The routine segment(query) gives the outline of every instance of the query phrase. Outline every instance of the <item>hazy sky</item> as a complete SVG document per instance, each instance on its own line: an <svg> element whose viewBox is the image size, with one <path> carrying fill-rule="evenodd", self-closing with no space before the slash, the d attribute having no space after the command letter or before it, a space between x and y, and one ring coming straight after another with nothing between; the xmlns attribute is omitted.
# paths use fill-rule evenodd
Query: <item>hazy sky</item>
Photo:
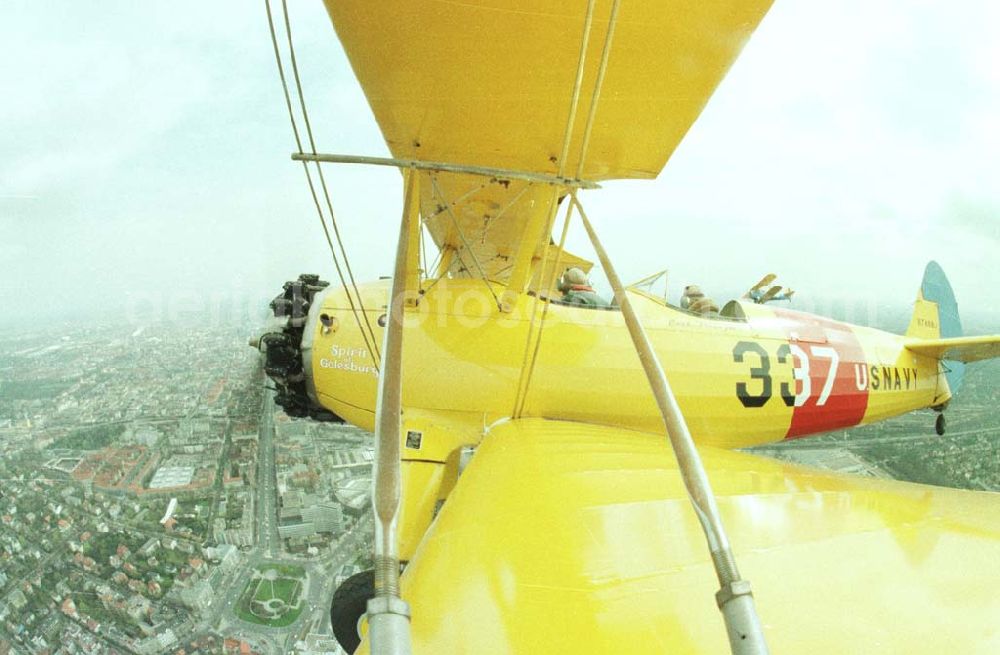
<svg viewBox="0 0 1000 655"><path fill-rule="evenodd" d="M948 272L963 310L1000 307L1000 43L995 37L1000 5L987 1L939 2L778 0L703 114L656 182L611 183L583 197L625 279L669 267L674 295L690 280L721 297L738 292L771 270L808 300L856 295L903 303L913 299L925 261L936 257ZM288 160L293 145L261 2L169 2L39 3L7 0L0 23L0 128L0 302L6 316L71 316L97 307L150 315L200 311L199 297L246 303L273 296L282 282L308 270L335 277L299 165ZM324 151L382 154L387 152L319 1L291 0L293 27L319 148ZM395 170L328 167L337 212L358 278L369 279L390 272L402 188ZM580 232L574 250L587 255Z"/></svg>

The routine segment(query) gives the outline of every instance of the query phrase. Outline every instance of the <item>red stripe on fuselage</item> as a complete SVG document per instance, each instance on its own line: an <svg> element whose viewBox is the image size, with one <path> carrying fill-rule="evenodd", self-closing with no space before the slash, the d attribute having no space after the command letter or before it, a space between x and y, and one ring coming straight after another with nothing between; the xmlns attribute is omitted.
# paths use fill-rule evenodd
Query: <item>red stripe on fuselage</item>
<svg viewBox="0 0 1000 655"><path fill-rule="evenodd" d="M832 320L788 310L774 309L775 313L783 322L790 346L798 346L808 359L810 393L801 405L793 407L793 415L786 438L794 438L856 425L864 418L868 402L868 384L861 390L856 379L856 366L866 367L864 353L859 340L849 325ZM826 348L836 351L837 367L829 394L823 403L823 390L828 381L833 360ZM784 364L802 369L803 363L795 355ZM804 384L797 380L791 393L802 393Z"/></svg>

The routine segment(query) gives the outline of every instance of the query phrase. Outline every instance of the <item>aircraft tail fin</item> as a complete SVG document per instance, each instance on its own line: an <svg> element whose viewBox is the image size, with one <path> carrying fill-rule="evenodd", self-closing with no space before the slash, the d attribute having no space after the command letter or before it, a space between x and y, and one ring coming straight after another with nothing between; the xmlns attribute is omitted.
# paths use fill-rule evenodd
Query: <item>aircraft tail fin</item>
<svg viewBox="0 0 1000 655"><path fill-rule="evenodd" d="M962 329L957 305L952 288L943 270L937 262L931 260L926 266L921 286L918 294L910 324L906 332L906 336L929 341L956 339L962 336ZM964 373L964 362L944 358L945 376L952 395L958 392ZM941 350L940 356L947 358L949 350ZM921 347L917 344L908 347L916 351Z"/></svg>

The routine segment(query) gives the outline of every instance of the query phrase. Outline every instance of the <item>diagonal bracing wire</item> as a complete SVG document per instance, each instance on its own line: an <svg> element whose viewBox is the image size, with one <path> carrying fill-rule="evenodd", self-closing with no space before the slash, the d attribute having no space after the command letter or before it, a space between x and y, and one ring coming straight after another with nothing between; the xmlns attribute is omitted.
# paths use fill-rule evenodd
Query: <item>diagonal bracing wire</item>
<svg viewBox="0 0 1000 655"><path fill-rule="evenodd" d="M380 358L378 342L364 307L363 300L358 288L338 226L321 164L316 162L316 170L329 215L330 221L350 284L350 288L345 279L331 241L330 245L338 275L344 288L352 311L368 346L369 351L373 353L377 369ZM315 142L309 118L296 59L287 6L287 0L282 0L282 8L291 66L307 136L312 154L317 154ZM272 22L269 0L265 0L268 7L268 16L286 98L299 152L303 151L295 121L283 69L281 64ZM330 236L324 220L323 228L329 242ZM310 188L314 188L310 176ZM351 295L352 288L357 301ZM364 326L360 325L363 319Z"/></svg>
<svg viewBox="0 0 1000 655"><path fill-rule="evenodd" d="M551 270L546 274L545 270L548 257L540 265L539 276L538 299L544 301L533 352L523 378L523 391L516 409L516 416L522 416L526 404L532 378L536 365L542 341L542 335L552 301L548 295L555 281L563 255L569 227L573 212L574 204L570 202L568 203L560 238ZM543 290L546 296L543 300L542 296Z"/></svg>
<svg viewBox="0 0 1000 655"><path fill-rule="evenodd" d="M484 243L487 233L491 226L495 224L511 207L518 203L528 190L532 187L534 183L529 181L524 186L514 197L484 224L480 237Z"/></svg>
<svg viewBox="0 0 1000 655"><path fill-rule="evenodd" d="M424 218L424 223L428 222L440 215L459 205L470 197L474 195L488 186L488 182L484 182L478 184L455 199L441 206L434 212Z"/></svg>
<svg viewBox="0 0 1000 655"><path fill-rule="evenodd" d="M558 177L564 177L567 160L573 134L582 86L589 42L595 8L596 0L589 0L584 21L583 30L574 83L561 152L558 162ZM516 394L512 417L516 418L520 416L528 390L526 383L531 377L529 366L533 367L538 348L531 348L536 330L536 317L538 313L538 300L532 306L520 377ZM552 230L558 210L555 200L559 189L553 188L549 209L549 215L543 236L546 240L541 259L539 274L543 274L547 262ZM538 339L542 329L538 327ZM540 276L539 282L545 282Z"/></svg>
<svg viewBox="0 0 1000 655"><path fill-rule="evenodd" d="M298 150L302 149L301 140L294 114L283 65L278 44L269 0L265 0L265 5L271 38L279 74L289 115L291 125ZM325 219L307 163L303 161L303 168L314 204L339 278L346 291L347 287ZM374 354L378 352L372 348L372 343L362 324L349 293L347 293L348 300L367 348ZM375 366L378 371L379 364L376 356Z"/></svg>
<svg viewBox="0 0 1000 655"><path fill-rule="evenodd" d="M457 206L488 186L488 183L483 183L474 187L457 198L440 207L422 221L426 224L431 220ZM508 209L518 202L534 183L529 181L525 185L508 204L503 207L483 228L480 238L485 239L486 233L491 225L504 215ZM440 248L434 261L425 271L435 270L444 253L444 248ZM440 279L439 278L432 281L430 285L424 292L428 292Z"/></svg>
<svg viewBox="0 0 1000 655"><path fill-rule="evenodd" d="M578 178L582 175L599 99L608 64L612 41L616 25L620 0L614 0L611 10L597 77L593 91L586 121L576 173ZM546 302L543 308L534 348L524 379L523 391L515 408L515 416L523 413L533 372L536 364L550 303ZM573 205L570 203L552 271L545 291L550 289L564 250L563 246ZM568 149L568 144L575 117L575 110L578 97L579 85L574 96L574 101L567 127L566 141L564 143L564 160ZM578 71L578 86L582 77L582 68L583 60L581 51L581 65ZM565 160L560 169L560 174L564 173L563 168ZM587 42L585 38L583 50Z"/></svg>
<svg viewBox="0 0 1000 655"><path fill-rule="evenodd" d="M459 238L462 243L464 251L470 255L482 279L493 297L498 308L500 307L500 301L492 287L491 283L476 255L467 240L450 205L446 205L446 210L451 220ZM433 192L439 199L447 201L440 189L435 176L430 176ZM455 253L462 259L461 251Z"/></svg>

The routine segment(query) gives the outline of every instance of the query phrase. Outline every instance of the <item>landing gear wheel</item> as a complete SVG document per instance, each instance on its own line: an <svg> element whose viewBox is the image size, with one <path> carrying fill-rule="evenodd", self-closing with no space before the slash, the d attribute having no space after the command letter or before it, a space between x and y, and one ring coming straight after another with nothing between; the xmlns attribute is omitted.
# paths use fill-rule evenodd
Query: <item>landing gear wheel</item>
<svg viewBox="0 0 1000 655"><path fill-rule="evenodd" d="M942 413L938 415L935 424L935 430L937 435L941 436L945 434L946 430L946 420L945 415Z"/></svg>
<svg viewBox="0 0 1000 655"><path fill-rule="evenodd" d="M353 653L361 642L360 621L366 615L367 601L374 596L374 570L368 570L355 574L348 578L338 587L333 596L331 606L331 620L332 630L336 639L342 648L348 653Z"/></svg>

